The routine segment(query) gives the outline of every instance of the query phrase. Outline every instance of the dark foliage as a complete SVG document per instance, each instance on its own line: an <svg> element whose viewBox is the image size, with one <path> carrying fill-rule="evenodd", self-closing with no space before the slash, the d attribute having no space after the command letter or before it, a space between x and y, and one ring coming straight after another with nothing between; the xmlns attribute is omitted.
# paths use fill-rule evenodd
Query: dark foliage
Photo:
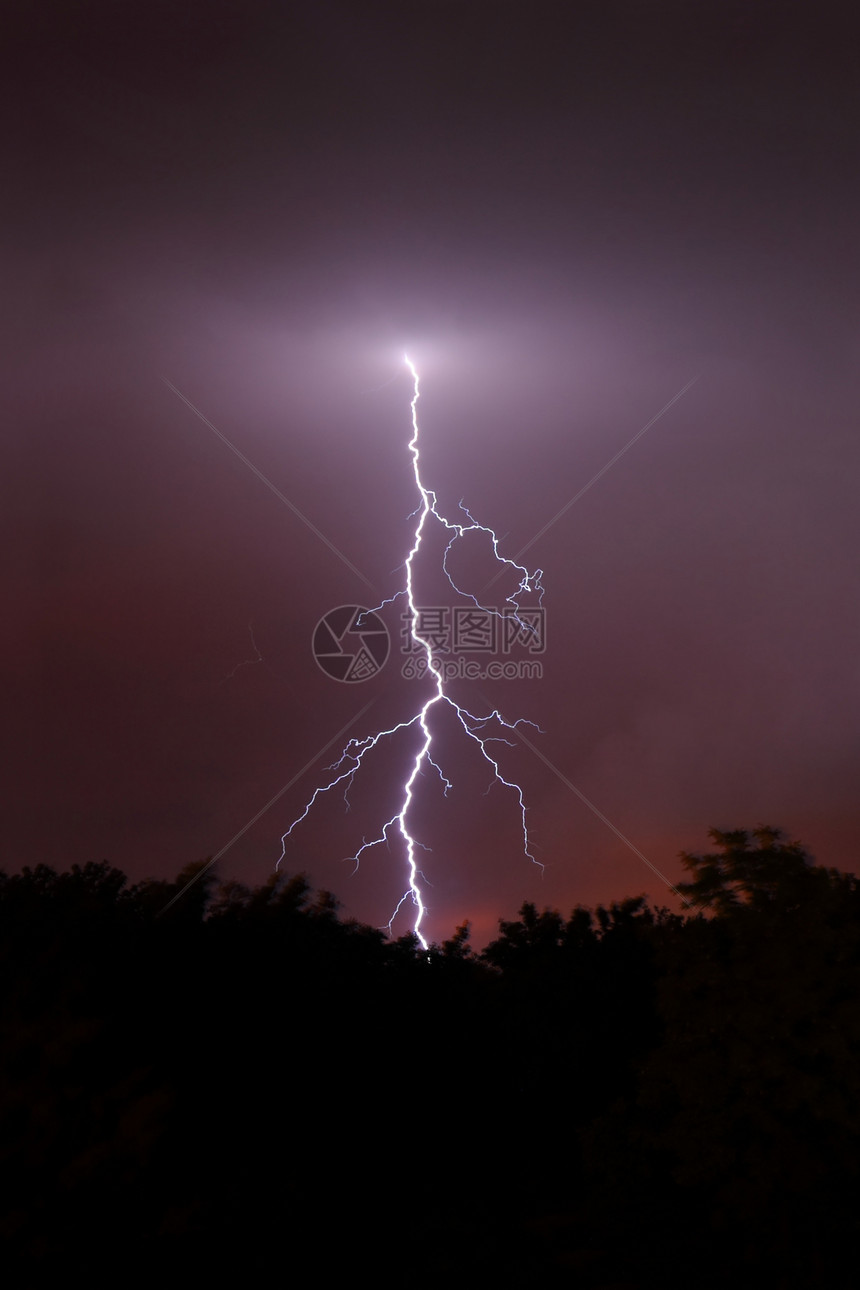
<svg viewBox="0 0 860 1290"><path fill-rule="evenodd" d="M10 1284L41 1285L76 1272L94 1286L221 1277L307 1281L375 1271L430 1285L445 1279L578 1286L722 1286L730 1276L773 1287L848 1284L841 1269L856 1248L860 1126L860 885L854 877L822 868L772 828L713 834L715 854L684 857L693 912L682 917L637 898L564 916L526 904L482 955L471 950L467 925L430 950L339 918L334 900L297 877L279 877L257 890L216 882L212 870L192 865L172 883L127 884L124 874L101 863L60 874L44 866L0 878L2 1235Z"/></svg>

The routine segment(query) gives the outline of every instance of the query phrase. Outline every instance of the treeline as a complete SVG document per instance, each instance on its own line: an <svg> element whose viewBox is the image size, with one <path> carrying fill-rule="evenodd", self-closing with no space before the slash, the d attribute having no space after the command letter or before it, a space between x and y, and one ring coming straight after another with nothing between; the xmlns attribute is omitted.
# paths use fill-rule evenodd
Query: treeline
<svg viewBox="0 0 860 1290"><path fill-rule="evenodd" d="M846 1261L856 1262L860 1168L860 886L856 877L819 866L772 828L712 834L713 854L686 855L683 915L636 898L564 915L527 904L481 954L471 950L466 926L430 950L339 917L334 900L299 877L278 877L253 891L192 866L174 881L132 884L107 863L0 875L0 1144L2 1179L0 1232L10 1284L38 1286L76 1272L93 1284L121 1285L214 1276L304 1284L361 1272L430 1285L443 1278L585 1287L720 1286L738 1275L766 1286L849 1285Z"/></svg>

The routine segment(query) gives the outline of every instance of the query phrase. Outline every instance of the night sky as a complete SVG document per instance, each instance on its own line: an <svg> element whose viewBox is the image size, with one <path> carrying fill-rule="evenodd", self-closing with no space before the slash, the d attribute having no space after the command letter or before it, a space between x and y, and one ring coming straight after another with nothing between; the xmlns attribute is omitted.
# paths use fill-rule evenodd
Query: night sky
<svg viewBox="0 0 860 1290"><path fill-rule="evenodd" d="M522 556L545 571L546 639L542 679L456 682L459 701L536 722L529 742L497 747L505 773L522 784L539 871L522 854L516 804L443 713L436 753L454 788L423 779L413 819L424 842L429 938L442 939L468 917L480 943L525 900L564 908L637 894L678 907L667 887L571 786L672 881L682 877L678 851L706 849L708 828L781 827L825 864L856 869L860 608L857 586L860 365L857 17L846 4L416 2L56 3L4 5L3 397L5 867L107 860L136 878L168 876L223 849L278 791L296 781L219 860L218 873L256 886L272 874L284 831L325 776L341 728L358 737L412 714L421 686L400 678L399 606L383 611L393 642L388 664L367 683L339 684L322 674L310 652L314 624L336 605L374 606L400 586L417 500L409 459L409 353L421 373L422 469L448 513L462 500L514 556L694 377L695 383ZM368 762L345 805L330 793L292 835L284 866L335 892L346 914L384 924L405 886L401 852L377 848L355 868L346 859L395 809L408 740ZM439 604L438 542L422 565L421 598ZM165 383L169 381L270 481L270 489ZM493 569L476 546L461 565L480 591Z"/></svg>

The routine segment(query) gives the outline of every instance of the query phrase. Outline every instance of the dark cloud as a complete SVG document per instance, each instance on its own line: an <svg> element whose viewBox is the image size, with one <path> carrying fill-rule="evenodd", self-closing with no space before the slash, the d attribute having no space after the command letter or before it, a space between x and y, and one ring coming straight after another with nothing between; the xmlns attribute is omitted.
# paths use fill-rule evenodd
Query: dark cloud
<svg viewBox="0 0 860 1290"><path fill-rule="evenodd" d="M6 435L2 510L8 563L9 864L106 858L136 874L168 872L220 848L373 696L367 720L397 720L416 689L389 670L366 686L338 687L316 669L308 647L314 623L337 603L367 603L368 587L164 385L169 379L384 596L396 587L415 500L407 453L409 385L400 363L406 346L422 367L425 468L445 507L465 501L518 551L693 377L700 379L528 552L546 571L549 640L542 682L496 682L487 696L542 726L535 742L554 766L671 878L679 849L703 846L706 828L776 823L805 838L825 863L853 864L858 687L857 510L856 124L860 107L851 51L857 21L843 6L614 4L592 7L468 3L426 4L22 6L8 20L6 98ZM656 876L526 747L505 752L525 786L543 878L517 852L515 810L451 744L463 788L446 807L427 798L433 935L471 914L486 927L526 898L562 905L661 888ZM287 859L371 921L382 921L400 881L398 855L379 853L352 879L343 861L388 801L391 759L382 756L344 819L336 801L304 824ZM222 862L247 881L262 881L328 756L306 773Z"/></svg>

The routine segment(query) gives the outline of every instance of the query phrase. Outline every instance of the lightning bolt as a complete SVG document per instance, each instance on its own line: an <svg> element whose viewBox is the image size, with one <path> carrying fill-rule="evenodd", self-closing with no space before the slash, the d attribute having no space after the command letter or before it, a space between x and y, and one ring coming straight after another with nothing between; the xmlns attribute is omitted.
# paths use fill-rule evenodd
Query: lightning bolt
<svg viewBox="0 0 860 1290"><path fill-rule="evenodd" d="M420 397L419 374L407 355L405 361L412 378L411 420L412 434L408 447L411 454L414 478L421 501L412 516L417 518L412 545L405 562L405 586L377 606L377 610L401 597L407 601L411 640L416 652L424 656L427 677L433 680L433 691L416 713L401 722L360 739L351 738L335 763L328 768L332 778L315 790L306 805L281 838L282 847L277 866L285 859L289 836L309 814L320 796L342 785L346 802L356 774L378 743L408 729L420 731L419 746L403 784L400 809L383 825L378 837L364 842L352 858L357 868L363 853L390 840L389 834L399 834L405 852L407 885L387 924L389 933L402 907L411 901L414 911L412 931L425 950L429 946L421 930L427 910L419 879L423 878L415 851L427 848L410 832L409 817L418 779L429 765L438 773L446 794L452 786L431 754L434 739L428 721L433 709L445 705L455 713L463 730L492 771L489 788L496 781L514 794L520 815L524 856L543 871L544 866L532 854L527 822L527 810L520 785L505 778L488 744L497 742L512 746L502 731L512 732L521 724L536 726L522 718L509 723L497 708L482 716L458 704L444 689L441 660L434 651L431 639L420 634L420 612L415 600L414 569L428 526L435 520L449 536L441 564L454 592L499 618L513 617L526 631L535 629L518 617L523 596L536 596L540 604L543 596L542 569L533 572L500 554L498 538L493 530L478 523L460 502L466 521L452 521L439 511L436 493L425 486L421 478L417 405ZM454 546L466 533L481 533L489 539L495 560L518 578L516 590L506 598L507 611L482 606L475 596L456 585L447 562Z"/></svg>

